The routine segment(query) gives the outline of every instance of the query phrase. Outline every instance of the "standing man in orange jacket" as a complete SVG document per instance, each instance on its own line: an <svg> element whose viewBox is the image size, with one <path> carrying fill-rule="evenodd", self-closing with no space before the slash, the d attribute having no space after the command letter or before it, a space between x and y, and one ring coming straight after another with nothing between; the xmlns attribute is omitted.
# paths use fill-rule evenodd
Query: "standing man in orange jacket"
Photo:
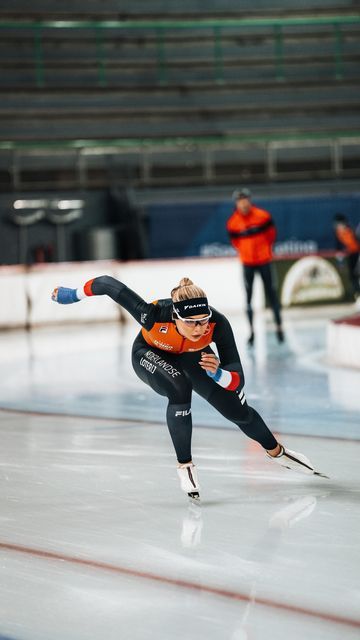
<svg viewBox="0 0 360 640"><path fill-rule="evenodd" d="M334 217L334 225L337 244L337 248L346 254L349 276L352 287L355 300L360 299L360 281L359 277L360 257L360 244L353 229L351 227L345 215L338 212Z"/></svg>
<svg viewBox="0 0 360 640"><path fill-rule="evenodd" d="M254 206L251 201L251 191L245 187L234 192L233 197L236 208L227 222L227 229L232 244L237 251L240 259L243 264L243 269L247 301L247 313L251 331L248 341L249 346L254 344L253 310L251 305L254 277L257 271L261 276L267 296L274 314L278 341L283 343L284 339L279 302L273 279L272 266L272 248L276 235L275 226L270 213Z"/></svg>

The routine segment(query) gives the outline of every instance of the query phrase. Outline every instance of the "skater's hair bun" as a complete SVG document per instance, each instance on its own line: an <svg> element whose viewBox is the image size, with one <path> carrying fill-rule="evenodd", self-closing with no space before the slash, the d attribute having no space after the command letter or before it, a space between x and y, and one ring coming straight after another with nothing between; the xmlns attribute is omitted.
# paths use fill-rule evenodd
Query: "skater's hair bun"
<svg viewBox="0 0 360 640"><path fill-rule="evenodd" d="M184 287L191 286L194 284L192 280L186 277L185 277L181 279L178 286L180 287Z"/></svg>
<svg viewBox="0 0 360 640"><path fill-rule="evenodd" d="M206 298L206 294L201 288L196 285L189 278L185 277L180 280L180 281L178 286L171 290L171 297L174 302L178 302L182 300L186 300L194 298Z"/></svg>

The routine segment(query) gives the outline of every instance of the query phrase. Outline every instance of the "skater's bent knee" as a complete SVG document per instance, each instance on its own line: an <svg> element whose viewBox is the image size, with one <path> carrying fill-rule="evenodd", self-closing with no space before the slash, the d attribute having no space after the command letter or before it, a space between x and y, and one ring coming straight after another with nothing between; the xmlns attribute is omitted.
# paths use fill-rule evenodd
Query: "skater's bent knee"
<svg viewBox="0 0 360 640"><path fill-rule="evenodd" d="M167 396L170 404L181 404L185 403L190 402L191 398L192 388L185 380L177 379L175 384L172 384L170 388L167 389Z"/></svg>

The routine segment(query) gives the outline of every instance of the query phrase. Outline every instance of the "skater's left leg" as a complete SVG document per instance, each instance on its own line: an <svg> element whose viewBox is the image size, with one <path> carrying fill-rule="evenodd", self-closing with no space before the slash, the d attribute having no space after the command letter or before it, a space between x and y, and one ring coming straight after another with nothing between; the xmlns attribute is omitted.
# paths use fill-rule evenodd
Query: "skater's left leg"
<svg viewBox="0 0 360 640"><path fill-rule="evenodd" d="M256 441L265 449L271 453L277 454L280 450L277 441L261 417L256 410L248 406L245 396L244 389L237 391L229 391L222 387L206 374L206 372L198 366L199 355L197 355L196 362L193 358L187 362L183 358L183 367L186 375L191 375L193 390L206 400L226 418L237 425L247 436ZM213 352L208 347L206 352Z"/></svg>
<svg viewBox="0 0 360 640"><path fill-rule="evenodd" d="M258 412L247 404L243 389L240 393L234 392L230 392L219 387L213 391L207 401L221 413L224 417L233 422L250 438L256 441L271 455L275 455L280 452L280 446L275 437L267 426Z"/></svg>
<svg viewBox="0 0 360 640"><path fill-rule="evenodd" d="M248 437L258 442L265 450L270 459L285 467L302 473L322 475L315 471L309 460L302 454L289 450L279 443L258 412L247 404L244 389L237 391L229 391L220 386L201 369L197 364L199 355L193 353L191 357L187 356L182 360L185 375L191 375L193 390L206 400L226 418L237 425Z"/></svg>
<svg viewBox="0 0 360 640"><path fill-rule="evenodd" d="M250 438L256 441L265 449L269 459L287 468L306 474L311 474L322 475L314 471L314 467L305 455L287 449L278 442L258 412L247 404L243 389L240 393L234 392L230 392L218 387L211 394L207 399L209 403L221 413L224 417L233 422ZM194 390L197 390L194 385Z"/></svg>

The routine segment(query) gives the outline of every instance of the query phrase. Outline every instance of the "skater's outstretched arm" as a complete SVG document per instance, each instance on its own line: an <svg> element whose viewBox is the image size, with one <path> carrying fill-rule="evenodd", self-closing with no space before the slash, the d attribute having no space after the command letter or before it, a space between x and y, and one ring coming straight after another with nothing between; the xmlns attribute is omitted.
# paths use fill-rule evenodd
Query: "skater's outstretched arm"
<svg viewBox="0 0 360 640"><path fill-rule="evenodd" d="M148 330L151 328L156 321L160 311L158 306L144 301L140 296L129 288L123 283L110 276L105 275L93 279L86 282L84 286L76 289L71 289L64 287L57 287L53 292L52 299L60 304L69 304L77 302L89 296L100 295L107 295L129 312L134 318L138 322Z"/></svg>

